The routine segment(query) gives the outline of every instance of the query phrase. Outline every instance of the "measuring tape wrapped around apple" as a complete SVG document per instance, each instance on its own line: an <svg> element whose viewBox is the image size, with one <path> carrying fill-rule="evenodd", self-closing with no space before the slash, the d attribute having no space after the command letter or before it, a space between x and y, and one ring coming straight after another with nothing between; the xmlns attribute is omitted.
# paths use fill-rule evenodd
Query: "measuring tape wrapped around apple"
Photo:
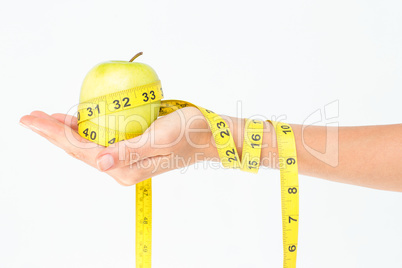
<svg viewBox="0 0 402 268"><path fill-rule="evenodd" d="M227 168L238 168L244 171L257 173L259 167L263 132L263 122L258 120L246 120L242 155L240 159L231 133L227 123L216 113L188 102L179 100L162 100L163 94L161 83L155 71L149 65L132 61L143 53L138 53L129 61L110 61L96 65L86 76L82 86L77 116L78 120L78 131L81 136L102 146L106 146L141 135L159 115L165 115L182 108L191 106L199 109L206 119L211 130L222 165ZM277 137L281 184L281 190L284 266L286 268L296 267L296 260L298 245L299 200L298 174L296 150L293 132L289 124L270 121L275 128ZM151 178L136 184L136 268L151 268L152 220L152 183Z"/></svg>

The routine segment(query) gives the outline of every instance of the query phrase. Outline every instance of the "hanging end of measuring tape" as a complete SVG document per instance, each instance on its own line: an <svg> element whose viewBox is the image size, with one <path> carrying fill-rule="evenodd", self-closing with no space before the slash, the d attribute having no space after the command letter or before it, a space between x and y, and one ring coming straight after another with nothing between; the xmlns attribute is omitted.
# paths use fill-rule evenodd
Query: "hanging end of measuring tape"
<svg viewBox="0 0 402 268"><path fill-rule="evenodd" d="M277 140L279 164L281 183L281 194L282 216L283 242L284 266L286 268L292 268L296 267L296 260L298 248L298 237L299 215L299 194L298 171L298 166L295 139L293 130L289 124L280 122L268 121L274 126L276 134Z"/></svg>

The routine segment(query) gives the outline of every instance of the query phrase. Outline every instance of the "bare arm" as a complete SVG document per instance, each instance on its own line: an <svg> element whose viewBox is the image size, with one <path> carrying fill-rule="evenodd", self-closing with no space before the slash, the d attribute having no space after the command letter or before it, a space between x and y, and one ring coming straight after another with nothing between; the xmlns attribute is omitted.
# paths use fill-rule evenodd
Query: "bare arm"
<svg viewBox="0 0 402 268"><path fill-rule="evenodd" d="M339 182L385 190L398 191L402 191L402 124L395 125L384 125L372 126L328 128L315 126L310 126L304 129L303 137L304 141L302 139L302 127L299 125L292 125L296 136L296 141L297 151L299 158L299 167L300 173L311 176ZM327 151L329 155L321 159L313 156L306 149L306 145L318 151L324 152ZM335 132L339 129L338 139L332 138L326 133ZM333 166L327 163L329 158L338 158L337 163Z"/></svg>
<svg viewBox="0 0 402 268"><path fill-rule="evenodd" d="M294 131L298 160L299 173L310 176L338 182L391 191L402 191L402 124L352 127L340 127L306 126L291 124ZM275 130L272 125L266 121L263 139L263 147L261 155L261 165L273 168L278 168L278 157ZM228 121L232 122L231 126L239 153L241 154L242 135L244 126L244 120L231 117L223 117Z"/></svg>
<svg viewBox="0 0 402 268"><path fill-rule="evenodd" d="M102 171L106 172L122 185L132 185L153 176L164 173L170 170L190 165L198 161L210 160L219 161L218 155L206 120L198 109L191 107L187 107L156 120L151 128L142 135L131 140L132 146L128 147L122 142L108 148L97 146L79 136L77 132L77 118L61 114L50 116L42 112L37 111L23 117L20 122L64 150L71 155ZM299 173L328 180L385 190L396 191L402 191L402 124L392 125L352 127L338 127L305 126L292 124L295 135L298 160ZM263 148L261 154L261 164L268 167L277 168L278 160L276 137L273 127L269 122L264 123ZM244 119L222 116L230 126L240 157L242 152L244 125ZM184 161L174 162L166 167L154 164L161 160L173 160L175 155ZM151 160L156 160L153 165L140 165ZM163 146L152 146L151 135L156 143ZM136 155L135 161L131 162L131 155ZM70 138L66 137L66 133L71 133Z"/></svg>

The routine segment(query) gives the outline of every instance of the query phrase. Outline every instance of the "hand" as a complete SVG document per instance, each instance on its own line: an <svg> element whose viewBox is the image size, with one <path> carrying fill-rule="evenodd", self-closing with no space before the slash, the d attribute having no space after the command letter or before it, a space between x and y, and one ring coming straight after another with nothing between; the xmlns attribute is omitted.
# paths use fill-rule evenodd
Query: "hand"
<svg viewBox="0 0 402 268"><path fill-rule="evenodd" d="M65 151L70 155L108 174L122 185L127 186L135 184L146 179L171 170L191 165L199 161L210 160L214 158L218 160L211 133L205 119L199 110L193 107L187 107L157 119L142 135L126 141L122 141L112 145L107 148L96 144L80 136L77 131L77 118L69 115L61 114L49 115L40 111L35 111L28 115L23 116L20 120L21 124L31 129Z"/></svg>

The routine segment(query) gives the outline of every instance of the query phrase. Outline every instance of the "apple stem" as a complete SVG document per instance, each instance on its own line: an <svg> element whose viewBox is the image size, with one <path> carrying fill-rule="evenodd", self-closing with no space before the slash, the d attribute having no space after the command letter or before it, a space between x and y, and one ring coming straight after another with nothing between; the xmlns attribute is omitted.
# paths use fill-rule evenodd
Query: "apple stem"
<svg viewBox="0 0 402 268"><path fill-rule="evenodd" d="M138 53L132 57L130 61L128 62L133 62L135 59L143 54L143 52L140 52Z"/></svg>

